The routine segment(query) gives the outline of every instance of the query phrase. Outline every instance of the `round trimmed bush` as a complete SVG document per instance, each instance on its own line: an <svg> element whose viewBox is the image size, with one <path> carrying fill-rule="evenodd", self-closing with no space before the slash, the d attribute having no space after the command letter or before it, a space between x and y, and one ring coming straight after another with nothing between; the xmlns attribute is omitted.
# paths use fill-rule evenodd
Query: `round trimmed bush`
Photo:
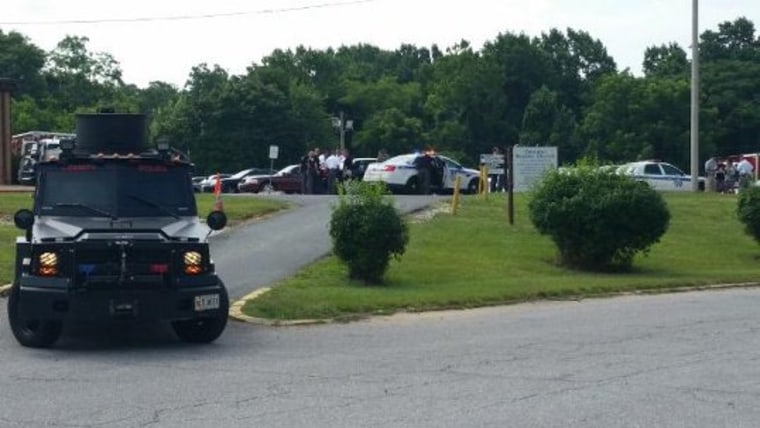
<svg viewBox="0 0 760 428"><path fill-rule="evenodd" d="M333 243L333 250L337 257L347 265L350 278L362 280L368 283L380 283L392 257L399 259L404 252L408 241L408 227L400 214L386 197L387 192L383 183L356 182L346 187L333 211L330 224L330 233Z"/></svg>
<svg viewBox="0 0 760 428"><path fill-rule="evenodd" d="M755 239L760 244L760 187L752 186L740 190L738 197L737 214L738 218L745 226L745 231Z"/></svg>
<svg viewBox="0 0 760 428"><path fill-rule="evenodd" d="M535 190L529 203L531 221L541 234L549 235L558 248L560 263L573 268L604 271L629 269L636 254L640 252L647 253L652 244L657 243L669 226L670 214L662 196L645 183L638 182L629 177L590 167L582 167L565 171L553 171L547 174Z"/></svg>

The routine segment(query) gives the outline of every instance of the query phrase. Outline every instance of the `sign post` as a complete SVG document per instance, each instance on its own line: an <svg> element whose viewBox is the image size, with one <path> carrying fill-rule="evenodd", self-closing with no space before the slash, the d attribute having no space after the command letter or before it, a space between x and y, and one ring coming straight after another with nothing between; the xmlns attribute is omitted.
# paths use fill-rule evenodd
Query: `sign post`
<svg viewBox="0 0 760 428"><path fill-rule="evenodd" d="M270 167L269 182L269 190L273 189L272 184L272 172L274 169L274 160L278 158L279 147L276 145L270 145L269 150Z"/></svg>
<svg viewBox="0 0 760 428"><path fill-rule="evenodd" d="M509 147L507 159L508 165L508 208L510 225L514 225L514 209L513 194L515 191L520 192L528 191L544 174L548 169L557 168L558 164L557 147L525 147L516 145Z"/></svg>
<svg viewBox="0 0 760 428"><path fill-rule="evenodd" d="M515 146L512 150L512 160L514 168L514 190L518 192L528 191L534 184L541 179L545 172L549 169L556 169L558 165L557 147L519 146Z"/></svg>
<svg viewBox="0 0 760 428"><path fill-rule="evenodd" d="M508 216L509 224L514 226L514 211L513 188L514 173L513 162L513 150L514 146L509 146L507 150L507 192Z"/></svg>

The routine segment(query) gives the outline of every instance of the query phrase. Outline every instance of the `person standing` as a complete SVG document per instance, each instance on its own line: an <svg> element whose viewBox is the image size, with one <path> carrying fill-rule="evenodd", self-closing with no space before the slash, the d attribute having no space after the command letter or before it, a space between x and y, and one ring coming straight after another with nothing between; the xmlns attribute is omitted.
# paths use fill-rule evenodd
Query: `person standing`
<svg viewBox="0 0 760 428"><path fill-rule="evenodd" d="M423 154L421 154L415 158L414 165L417 171L418 185L418 193L423 194L430 194L430 189L433 165L433 160L428 150Z"/></svg>
<svg viewBox="0 0 760 428"><path fill-rule="evenodd" d="M726 193L726 168L725 164L721 162L718 166L717 170L715 174L716 188L717 192L722 193Z"/></svg>
<svg viewBox="0 0 760 428"><path fill-rule="evenodd" d="M497 159L500 155L501 163L498 165L494 164L494 169L498 170L493 173L489 173L489 177L490 191L492 193L503 190L505 186L504 173L504 155L502 150L497 146L492 147L492 155Z"/></svg>
<svg viewBox="0 0 760 428"><path fill-rule="evenodd" d="M744 157L738 164L737 168L739 175L739 188L742 189L749 187L750 183L754 178L753 172L754 168L751 162Z"/></svg>
<svg viewBox="0 0 760 428"><path fill-rule="evenodd" d="M309 152L307 161L306 162L306 181L307 179L306 192L308 194L312 194L316 193L316 188L319 178L319 165L318 160L316 156L316 152L312 150Z"/></svg>
<svg viewBox="0 0 760 428"><path fill-rule="evenodd" d="M303 155L300 161L299 167L299 171L301 178L301 194L307 194L308 163L309 157L312 151L310 151Z"/></svg>
<svg viewBox="0 0 760 428"><path fill-rule="evenodd" d="M331 151L329 155L326 158L324 164L327 172L326 193L331 194L336 193L335 185L336 181L340 168L340 159L336 151Z"/></svg>
<svg viewBox="0 0 760 428"><path fill-rule="evenodd" d="M716 174L718 167L718 162L714 156L708 159L705 163L706 185L707 183L706 189L710 192L714 192L717 190L716 181Z"/></svg>
<svg viewBox="0 0 760 428"><path fill-rule="evenodd" d="M353 160L354 160L353 156L348 149L345 149L343 153L343 158L341 166L341 181L347 181L353 177Z"/></svg>

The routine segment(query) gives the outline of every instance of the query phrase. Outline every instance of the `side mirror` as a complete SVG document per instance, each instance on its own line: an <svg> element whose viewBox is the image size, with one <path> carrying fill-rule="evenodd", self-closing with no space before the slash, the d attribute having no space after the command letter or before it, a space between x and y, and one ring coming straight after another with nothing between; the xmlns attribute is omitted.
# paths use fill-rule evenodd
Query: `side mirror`
<svg viewBox="0 0 760 428"><path fill-rule="evenodd" d="M32 211L28 209L19 209L14 215L14 222L16 226L20 229L25 230L30 230L34 222L34 215Z"/></svg>
<svg viewBox="0 0 760 428"><path fill-rule="evenodd" d="M221 211L212 211L207 217L206 222L208 227L213 230L221 230L226 226L227 222L227 217L225 213Z"/></svg>

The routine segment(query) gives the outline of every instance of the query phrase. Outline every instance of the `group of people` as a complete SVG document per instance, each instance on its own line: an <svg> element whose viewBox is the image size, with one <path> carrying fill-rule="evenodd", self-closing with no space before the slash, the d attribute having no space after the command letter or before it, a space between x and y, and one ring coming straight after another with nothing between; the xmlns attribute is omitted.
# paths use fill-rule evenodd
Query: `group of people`
<svg viewBox="0 0 760 428"><path fill-rule="evenodd" d="M302 157L300 167L303 179L302 186L302 192L305 194L333 194L337 192L336 184L340 182L351 178L353 174L352 168L353 162L353 158L347 149L339 150L326 150L322 153L319 148L315 148Z"/></svg>
<svg viewBox="0 0 760 428"><path fill-rule="evenodd" d="M738 187L740 189L749 186L754 179L754 166L750 161L744 158L737 162L730 159L726 160L719 160L714 157L712 157L705 162L706 182L706 190L721 193L734 193Z"/></svg>

